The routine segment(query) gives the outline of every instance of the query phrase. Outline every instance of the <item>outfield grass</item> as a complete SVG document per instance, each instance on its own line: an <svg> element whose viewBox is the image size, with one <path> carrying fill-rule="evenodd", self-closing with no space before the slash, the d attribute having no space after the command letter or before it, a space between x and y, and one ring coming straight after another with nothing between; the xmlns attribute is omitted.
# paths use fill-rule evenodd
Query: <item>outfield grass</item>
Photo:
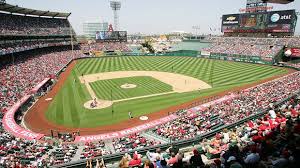
<svg viewBox="0 0 300 168"><path fill-rule="evenodd" d="M134 116L138 116L143 115L193 100L202 96L209 95L247 84L276 75L287 73L287 70L276 67L242 63L206 59L187 57L139 57L110 57L104 58L79 60L76 66L60 91L51 103L46 113L46 117L51 121L58 124L76 128L81 127L93 127L117 123L128 119L128 111L132 111ZM87 101L92 99L86 89L84 84L74 83L74 79L78 79L81 74L90 74L114 71L127 71L131 70L148 71L146 70L157 71L172 72L189 76L202 80L214 86L213 88L204 90L184 93L175 93L164 95L120 102L114 104L114 114L111 113L112 107L99 110L89 110L84 108L83 104ZM104 88L102 92L106 90Z"/></svg>
<svg viewBox="0 0 300 168"><path fill-rule="evenodd" d="M171 86L156 79L155 78L143 76L144 77L133 77L121 78L106 80L101 80L94 82L90 83L91 88L92 88L96 95L99 99L110 100L117 100L130 98L135 97L148 95L169 92L173 91ZM122 85L126 83L132 84L136 84L136 88L128 89L124 89L120 87Z"/></svg>

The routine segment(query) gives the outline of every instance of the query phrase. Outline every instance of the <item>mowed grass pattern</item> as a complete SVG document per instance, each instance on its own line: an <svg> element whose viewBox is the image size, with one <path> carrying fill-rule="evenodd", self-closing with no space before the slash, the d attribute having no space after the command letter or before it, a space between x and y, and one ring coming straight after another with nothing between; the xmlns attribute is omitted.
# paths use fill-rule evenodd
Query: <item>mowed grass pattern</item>
<svg viewBox="0 0 300 168"><path fill-rule="evenodd" d="M186 75L200 79L208 83L211 83L210 77L212 77L212 82L214 86L224 85L228 85L233 84L239 82L246 83L256 81L260 79L272 76L275 74L280 74L287 71L282 69L276 68L269 66L265 66L254 64L243 63L224 61L197 58L191 57L137 57L113 57L95 60L94 59L84 60L79 61L78 67L79 71L85 74L92 74L102 72L118 71L137 70L172 72Z"/></svg>
<svg viewBox="0 0 300 168"><path fill-rule="evenodd" d="M98 98L100 99L109 100L117 100L130 98L135 97L162 93L166 92L170 92L172 91L172 87L171 86L156 79L151 77L129 77L127 78L122 78L107 80L101 80L91 83L90 84L90 85ZM136 85L136 88L127 89L121 88L121 85L124 85L125 83L134 84Z"/></svg>
<svg viewBox="0 0 300 168"><path fill-rule="evenodd" d="M286 69L275 67L252 64L233 62L205 59L190 57L150 57L132 56L130 57L112 57L88 59L78 60L76 67L68 78L63 87L51 103L46 113L47 118L52 122L61 125L78 128L79 127L93 127L117 123L128 119L128 111L131 111L135 117L148 114L154 112L176 105L190 101L200 97L222 92L229 89L251 83L277 75L287 73ZM78 79L81 74L90 74L114 71L126 71L128 70L155 71L172 72L189 76L202 80L214 86L213 88L204 90L184 93L173 93L171 94L126 101L113 104L114 114L111 113L112 109L111 107L99 110L89 110L84 108L83 104L91 98L86 89L84 84L78 82L74 83L74 79ZM96 92L104 92L105 88Z"/></svg>

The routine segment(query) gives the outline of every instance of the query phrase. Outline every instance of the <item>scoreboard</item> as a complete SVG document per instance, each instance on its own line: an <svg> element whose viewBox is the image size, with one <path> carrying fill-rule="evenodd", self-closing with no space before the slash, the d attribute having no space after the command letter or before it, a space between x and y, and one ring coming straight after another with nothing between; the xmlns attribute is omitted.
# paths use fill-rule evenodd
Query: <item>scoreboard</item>
<svg viewBox="0 0 300 168"><path fill-rule="evenodd" d="M100 31L96 32L96 41L101 42L127 42L127 31Z"/></svg>
<svg viewBox="0 0 300 168"><path fill-rule="evenodd" d="M294 32L296 23L297 22L297 18L295 10L285 10L283 11L272 11L270 12L252 13L233 14L227 15L223 15L222 20L222 32L254 32L252 33L259 32L269 33L276 32L288 32L286 33Z"/></svg>
<svg viewBox="0 0 300 168"><path fill-rule="evenodd" d="M258 30L264 29L266 28L265 23L266 19L266 15L262 14L245 14L241 16L241 20L240 27L246 29L260 29Z"/></svg>

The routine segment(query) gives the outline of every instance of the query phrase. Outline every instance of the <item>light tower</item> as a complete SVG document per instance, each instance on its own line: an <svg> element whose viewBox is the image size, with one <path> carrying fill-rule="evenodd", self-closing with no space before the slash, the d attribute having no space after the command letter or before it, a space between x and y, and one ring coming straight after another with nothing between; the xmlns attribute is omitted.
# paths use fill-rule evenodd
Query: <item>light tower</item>
<svg viewBox="0 0 300 168"><path fill-rule="evenodd" d="M119 14L118 12L121 8L121 2L119 1L110 1L110 7L112 8L114 17L114 31L118 31L119 29Z"/></svg>

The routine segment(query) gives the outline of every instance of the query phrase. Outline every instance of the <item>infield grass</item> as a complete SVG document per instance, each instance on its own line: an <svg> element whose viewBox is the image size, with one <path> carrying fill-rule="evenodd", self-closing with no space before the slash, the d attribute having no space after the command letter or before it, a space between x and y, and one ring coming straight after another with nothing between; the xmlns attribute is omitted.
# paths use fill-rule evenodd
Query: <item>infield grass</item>
<svg viewBox="0 0 300 168"><path fill-rule="evenodd" d="M232 88L241 86L274 76L287 73L286 69L275 67L252 64L233 62L205 59L190 57L150 57L133 56L129 57L112 57L88 59L78 60L76 66L66 81L63 87L54 98L46 112L47 119L57 124L75 128L84 127L93 127L114 124L128 119L128 112L131 111L135 117L148 114L154 112L176 105L191 101L197 98L225 91ZM78 80L78 76L82 74L90 74L114 71L135 71L156 71L171 72L190 76L204 81L213 86L213 88L204 90L182 93L174 93L170 94L125 101L116 103L111 107L98 110L89 110L83 107L83 104L91 98L84 84L78 82L74 82L74 79ZM110 90L106 84L106 88L99 87L95 88L97 95L109 98L108 93L100 93ZM137 96L136 95L118 96L115 99L131 96ZM117 92L121 89L112 87L113 92ZM99 85L97 80L94 85ZM112 114L112 108L115 110Z"/></svg>
<svg viewBox="0 0 300 168"><path fill-rule="evenodd" d="M101 80L94 82L90 83L91 88L92 88L96 95L99 99L110 100L117 100L135 97L143 96L147 95L156 94L173 91L171 86L158 80L151 77L148 77L145 76L141 77L135 77L121 78L106 80ZM135 88L127 89L121 88L122 85L127 84L125 83L137 85L136 86Z"/></svg>

